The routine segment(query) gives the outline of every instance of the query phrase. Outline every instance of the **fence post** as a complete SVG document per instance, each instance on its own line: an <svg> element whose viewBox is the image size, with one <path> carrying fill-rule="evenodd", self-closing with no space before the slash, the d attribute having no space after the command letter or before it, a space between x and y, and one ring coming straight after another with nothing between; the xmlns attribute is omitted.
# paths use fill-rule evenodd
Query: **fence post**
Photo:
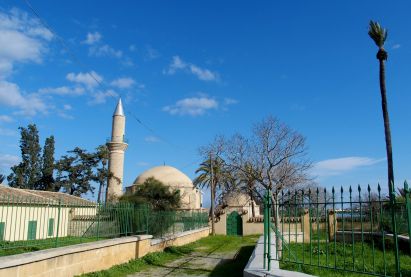
<svg viewBox="0 0 411 277"><path fill-rule="evenodd" d="M268 241L267 257L268 267L268 271L272 270L271 269L271 237L270 233L271 227L271 206L272 208L271 202L272 204L271 197L271 192L270 188L267 192L267 202L268 210L267 215L268 223L267 221Z"/></svg>
<svg viewBox="0 0 411 277"><path fill-rule="evenodd" d="M410 196L410 192L407 181L405 181L404 184L405 199L407 214L408 231L408 235L410 239L411 236L411 207ZM411 241L409 240L409 253L411 256Z"/></svg>
<svg viewBox="0 0 411 277"><path fill-rule="evenodd" d="M396 276L401 277L400 261L399 257L398 238L396 222L395 209L396 204L395 193L395 188L394 183L391 183L390 187L389 185L390 190L389 195L390 193L390 199L391 213L393 230L394 246L395 262L395 266Z"/></svg>
<svg viewBox="0 0 411 277"><path fill-rule="evenodd" d="M57 214L58 218L57 223L56 234L55 247L59 246L58 245L59 232L60 228L60 222L61 206L61 199L59 199L58 204L58 216Z"/></svg>
<svg viewBox="0 0 411 277"><path fill-rule="evenodd" d="M97 239L99 239L99 233L100 225L99 227L100 223L100 215L101 205L100 203L96 204L98 205L97 212Z"/></svg>

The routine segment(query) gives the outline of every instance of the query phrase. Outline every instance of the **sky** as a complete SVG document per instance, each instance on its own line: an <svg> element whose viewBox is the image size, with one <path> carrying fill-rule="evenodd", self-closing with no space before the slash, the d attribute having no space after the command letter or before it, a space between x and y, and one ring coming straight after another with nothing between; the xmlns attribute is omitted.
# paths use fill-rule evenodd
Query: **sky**
<svg viewBox="0 0 411 277"><path fill-rule="evenodd" d="M311 173L322 187L375 184L386 184L386 155L378 77L377 49L367 34L369 19L376 20L388 29L386 48L389 55L386 68L388 100L393 144L395 178L399 187L410 175L410 106L411 38L409 34L411 2L407 1L123 1L27 1L41 17L41 22L25 1L3 0L0 5L0 172L9 175L11 165L18 163L20 158L18 127L34 123L38 126L42 145L46 137L54 134L56 142L56 159L77 146L91 151L110 136L112 115L118 98L122 97L126 114L126 135L129 145L125 155L124 184L129 186L139 174L151 167L164 164L176 167L193 179L199 163L198 147L209 143L217 135L229 136L238 132L248 136L253 125L269 115L275 116L306 137L309 155L314 165ZM209 203L206 192L205 205Z"/></svg>

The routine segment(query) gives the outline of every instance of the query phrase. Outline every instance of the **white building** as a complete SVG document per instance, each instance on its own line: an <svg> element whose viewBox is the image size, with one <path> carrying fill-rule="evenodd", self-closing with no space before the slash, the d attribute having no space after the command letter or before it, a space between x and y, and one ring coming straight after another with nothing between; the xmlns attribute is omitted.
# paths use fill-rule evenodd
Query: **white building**
<svg viewBox="0 0 411 277"><path fill-rule="evenodd" d="M97 204L82 198L59 192L20 189L8 187L0 184L0 240L11 241L19 241L72 236L81 236L87 231L92 223L97 212Z"/></svg>

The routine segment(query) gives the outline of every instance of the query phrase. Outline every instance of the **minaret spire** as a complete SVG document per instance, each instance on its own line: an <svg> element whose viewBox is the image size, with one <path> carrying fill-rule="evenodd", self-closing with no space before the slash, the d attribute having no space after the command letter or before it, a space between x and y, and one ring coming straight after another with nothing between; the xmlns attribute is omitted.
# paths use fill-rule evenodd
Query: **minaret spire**
<svg viewBox="0 0 411 277"><path fill-rule="evenodd" d="M107 190L106 201L115 202L122 194L123 181L124 161L124 153L128 145L124 140L125 130L125 116L121 98L120 98L118 102L115 110L113 114L112 125L112 129L111 140L107 144L110 153L109 158L109 174L108 185Z"/></svg>

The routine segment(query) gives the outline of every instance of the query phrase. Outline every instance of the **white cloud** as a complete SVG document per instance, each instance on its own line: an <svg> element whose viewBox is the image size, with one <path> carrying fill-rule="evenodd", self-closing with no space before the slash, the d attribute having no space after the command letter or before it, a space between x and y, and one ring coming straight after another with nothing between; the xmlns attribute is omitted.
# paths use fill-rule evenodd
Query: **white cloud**
<svg viewBox="0 0 411 277"><path fill-rule="evenodd" d="M32 116L40 112L46 113L46 105L40 97L36 94L27 94L23 95L20 90L20 88L16 84L5 81L0 81L0 104L11 107L19 108L17 109L21 110L17 113L19 114L27 115Z"/></svg>
<svg viewBox="0 0 411 277"><path fill-rule="evenodd" d="M10 116L6 115L0 115L0 122L4 122L9 123L13 121L13 120Z"/></svg>
<svg viewBox="0 0 411 277"><path fill-rule="evenodd" d="M40 63L43 55L47 50L46 44L54 37L48 29L44 28L38 20L31 17L28 14L17 9L12 9L8 12L0 12L0 79L3 79L12 73L15 63L33 62Z"/></svg>
<svg viewBox="0 0 411 277"><path fill-rule="evenodd" d="M359 157L353 156L355 157L347 157L332 159L325 160L315 163L311 173L316 176L325 176L338 175L361 167L370 166L376 164L385 160L385 158L377 159L366 157Z"/></svg>
<svg viewBox="0 0 411 277"><path fill-rule="evenodd" d="M84 85L89 89L92 89L98 86L101 81L102 83L103 77L98 74L94 71L89 71L91 72L85 73L81 72L77 74L73 73L68 73L66 77L66 79L72 82Z"/></svg>
<svg viewBox="0 0 411 277"><path fill-rule="evenodd" d="M219 77L218 74L207 69L202 68L194 64L185 62L178 56L174 56L171 63L168 68L168 69L164 71L165 74L172 75L176 73L177 71L181 70L190 73L194 75L199 79L205 81L218 81Z"/></svg>
<svg viewBox="0 0 411 277"><path fill-rule="evenodd" d="M398 49L401 47L401 44L394 44L392 47L393 50Z"/></svg>
<svg viewBox="0 0 411 277"><path fill-rule="evenodd" d="M134 79L127 77L123 77L125 78L119 78L115 80L114 80L110 83L111 85L120 89L125 89L130 88L136 83Z"/></svg>
<svg viewBox="0 0 411 277"><path fill-rule="evenodd" d="M85 91L84 88L80 87L76 87L60 86L62 87L58 87L52 88L53 87L43 88L39 89L39 93L42 94L51 94L63 96L65 95L76 96L84 94Z"/></svg>
<svg viewBox="0 0 411 277"><path fill-rule="evenodd" d="M86 40L82 42L89 45L92 45L100 41L102 37L102 35L98 32L90 33L90 31L87 35Z"/></svg>
<svg viewBox="0 0 411 277"><path fill-rule="evenodd" d="M112 47L107 44L100 46L96 46L90 47L89 51L89 55L91 56L102 57L106 56L110 57L121 58L123 55L122 51L113 49Z"/></svg>
<svg viewBox="0 0 411 277"><path fill-rule="evenodd" d="M134 52L138 49L137 48L134 44L131 44L129 47L129 51Z"/></svg>
<svg viewBox="0 0 411 277"><path fill-rule="evenodd" d="M68 104L64 104L66 105L63 105L63 109L67 111L72 109L72 106Z"/></svg>
<svg viewBox="0 0 411 277"><path fill-rule="evenodd" d="M149 44L147 47L146 45L146 49L144 57L145 60L153 60L158 58L159 56L160 58L160 54L156 49L152 48Z"/></svg>
<svg viewBox="0 0 411 277"><path fill-rule="evenodd" d="M154 136L148 136L143 139L147 142L152 143L160 142L160 139L158 137Z"/></svg>
<svg viewBox="0 0 411 277"><path fill-rule="evenodd" d="M227 105L233 105L238 103L238 100L231 98L225 98L224 100L224 104Z"/></svg>
<svg viewBox="0 0 411 277"><path fill-rule="evenodd" d="M142 167L149 166L150 164L150 163L142 161L140 162L139 163L138 161L137 166Z"/></svg>
<svg viewBox="0 0 411 277"><path fill-rule="evenodd" d="M162 110L169 113L172 115L187 115L196 116L203 115L207 110L216 109L218 108L218 102L214 99L210 98L203 96L205 97L195 97L182 99L178 101L172 106L165 106Z"/></svg>
<svg viewBox="0 0 411 277"><path fill-rule="evenodd" d="M107 98L112 97L118 97L118 94L113 90L110 89L104 92L100 91L93 93L93 99L88 103L91 104L102 104L106 102Z"/></svg>
<svg viewBox="0 0 411 277"><path fill-rule="evenodd" d="M8 170L11 167L19 163L20 162L20 158L17 156L9 154L0 154L0 169L4 170Z"/></svg>

